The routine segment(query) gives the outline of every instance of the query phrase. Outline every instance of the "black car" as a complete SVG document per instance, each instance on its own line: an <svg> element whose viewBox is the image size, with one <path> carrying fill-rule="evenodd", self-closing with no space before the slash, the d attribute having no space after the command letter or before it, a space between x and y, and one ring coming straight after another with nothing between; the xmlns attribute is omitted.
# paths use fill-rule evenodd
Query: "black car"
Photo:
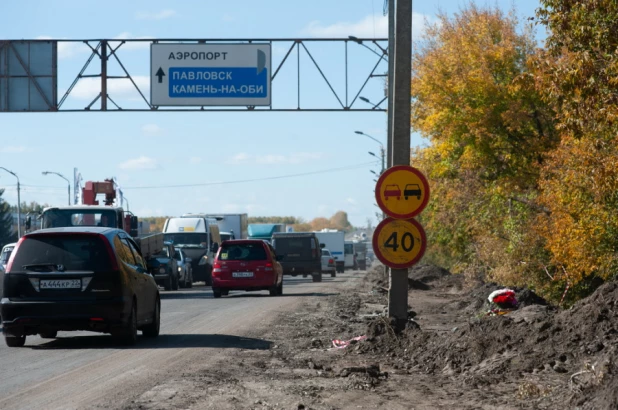
<svg viewBox="0 0 618 410"><path fill-rule="evenodd" d="M58 331L91 331L112 334L125 344L134 344L137 340L137 331L141 330L145 337L158 337L160 324L160 300L157 285L152 277L146 270L146 265L136 244L124 230L113 228L81 227L44 229L30 233L21 238L5 273L3 295L0 311L6 344L11 348L25 345L26 336L39 334L42 338L55 338Z"/></svg>
<svg viewBox="0 0 618 410"><path fill-rule="evenodd" d="M280 258L283 269L283 274L295 276L299 274L305 275L311 275L313 282L321 282L322 278L321 259L321 247L318 239L315 233L307 232L294 232L292 233L274 233L272 237L272 244L276 251L276 255Z"/></svg>

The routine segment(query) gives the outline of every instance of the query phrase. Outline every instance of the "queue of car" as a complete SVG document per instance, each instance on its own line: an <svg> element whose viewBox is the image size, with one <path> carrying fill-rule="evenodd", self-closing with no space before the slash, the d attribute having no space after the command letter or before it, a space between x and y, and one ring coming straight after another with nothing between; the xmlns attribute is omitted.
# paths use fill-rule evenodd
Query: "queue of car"
<svg viewBox="0 0 618 410"><path fill-rule="evenodd" d="M193 286L193 261L185 253L186 247L175 247L171 240L157 253L145 259L139 242L122 229L109 227L75 226L44 229L25 234L16 244L6 245L0 254L4 275L0 311L5 341L10 348L24 346L27 336L38 335L43 338L55 338L58 331L89 331L112 334L122 344L132 345L136 343L139 330L145 337L157 337L160 329L161 299L159 285L168 290ZM314 282L321 282L322 272L336 276L334 258L313 233L281 233L273 236L272 240L252 239L227 240L220 244L216 243L209 249L215 252L209 277L214 298L218 299L232 291L268 291L271 296L283 295L283 275L311 274ZM174 276L168 272L170 265Z"/></svg>

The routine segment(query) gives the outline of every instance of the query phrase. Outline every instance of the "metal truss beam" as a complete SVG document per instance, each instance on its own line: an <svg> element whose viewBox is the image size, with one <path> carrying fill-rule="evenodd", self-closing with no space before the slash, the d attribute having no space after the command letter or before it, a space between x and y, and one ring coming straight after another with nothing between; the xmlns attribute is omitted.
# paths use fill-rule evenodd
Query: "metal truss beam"
<svg viewBox="0 0 618 410"><path fill-rule="evenodd" d="M381 38L287 38L223 39L197 39L193 38L175 39L108 39L52 40L58 43L84 43L90 50L88 57L60 100L50 111L61 112L204 112L300 112L386 112L384 93L369 99L360 96L374 78L386 77L386 69L379 71L382 63L386 63L388 59L388 40ZM124 46L130 43L163 44L168 43L197 44L223 44L268 43L282 50L287 50L281 60L274 68L271 79L274 91L282 80L274 81L281 77L281 68L295 64L295 83L296 101L292 106L260 107L228 107L206 106L184 107L167 107L153 106L147 98L147 92L140 88L126 67L118 53ZM65 103L81 80L94 77L100 79L100 89L93 101L82 108L66 108ZM129 81L140 97L139 106L122 107L109 92L108 79L124 79ZM315 81L323 82L326 86L323 106L308 105L301 94L301 89L316 89ZM325 60L318 58L316 52L326 43L341 43L341 58ZM362 47L357 53L368 53L362 58L366 65L358 64L350 65L349 47ZM349 87L351 70L355 78L364 78L364 83L353 90ZM100 74L84 74L96 58L100 63ZM108 73L112 64L118 66L124 75L111 77ZM327 75L324 64L330 64L331 76ZM332 74L332 65L337 63L336 76ZM317 70L319 80L315 80L315 71L311 74L311 70ZM326 102L334 96L335 104ZM310 63L301 64L301 57ZM308 75L313 75L314 79L307 79Z"/></svg>

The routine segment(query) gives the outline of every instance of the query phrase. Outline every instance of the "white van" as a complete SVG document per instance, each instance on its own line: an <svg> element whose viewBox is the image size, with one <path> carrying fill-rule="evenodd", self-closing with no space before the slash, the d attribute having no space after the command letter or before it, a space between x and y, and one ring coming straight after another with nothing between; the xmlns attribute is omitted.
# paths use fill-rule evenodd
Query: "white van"
<svg viewBox="0 0 618 410"><path fill-rule="evenodd" d="M164 240L169 241L177 248L182 249L187 257L191 259L191 263L193 272L193 280L197 282L204 281L207 286L212 286L212 267L215 255L221 243L219 228L216 220L212 218L196 217L192 218L188 217L183 217L179 218L168 218L163 226Z"/></svg>

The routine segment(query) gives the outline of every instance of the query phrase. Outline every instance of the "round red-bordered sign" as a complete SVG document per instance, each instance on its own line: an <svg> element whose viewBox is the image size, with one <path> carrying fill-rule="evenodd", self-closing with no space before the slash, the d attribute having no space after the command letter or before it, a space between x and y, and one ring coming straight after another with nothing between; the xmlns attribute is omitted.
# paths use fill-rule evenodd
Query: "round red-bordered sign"
<svg viewBox="0 0 618 410"><path fill-rule="evenodd" d="M379 178L376 185L375 194L377 203L381 210L389 216L398 219L409 219L419 214L426 206L429 200L430 192L429 184L425 176L417 169L413 167L405 165L399 165L387 169Z"/></svg>
<svg viewBox="0 0 618 410"><path fill-rule="evenodd" d="M402 220L403 219L385 218L376 228L373 235L372 242L375 255L384 265L396 269L403 269L408 268L419 262L426 250L426 235L422 226L413 218Z"/></svg>

